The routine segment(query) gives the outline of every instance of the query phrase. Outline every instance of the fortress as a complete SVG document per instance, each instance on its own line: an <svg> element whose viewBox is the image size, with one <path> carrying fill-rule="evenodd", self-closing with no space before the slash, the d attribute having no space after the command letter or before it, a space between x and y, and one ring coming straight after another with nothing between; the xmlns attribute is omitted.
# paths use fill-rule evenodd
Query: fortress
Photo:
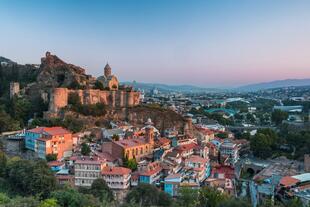
<svg viewBox="0 0 310 207"><path fill-rule="evenodd" d="M102 103L107 106L111 108L123 108L137 106L140 102L140 92L134 91L132 87L121 86L118 81L117 77L112 74L112 69L107 63L104 69L104 75L99 77L96 79L92 77L88 79L87 84L82 86L86 89L72 89L69 87L55 87L50 91L49 96L49 110L45 114L45 116L50 117L56 116L64 106L65 108L68 104L68 101L70 94L77 94L82 104L91 104ZM56 72L55 79L61 78L62 82L67 81L68 77L67 77L68 70L63 73ZM99 83L102 87L98 89L94 86ZM51 54L47 53L46 59L50 59ZM53 71L60 69L56 67ZM47 67L46 71L51 67ZM78 81L82 78L77 78ZM47 65L51 65L50 63Z"/></svg>

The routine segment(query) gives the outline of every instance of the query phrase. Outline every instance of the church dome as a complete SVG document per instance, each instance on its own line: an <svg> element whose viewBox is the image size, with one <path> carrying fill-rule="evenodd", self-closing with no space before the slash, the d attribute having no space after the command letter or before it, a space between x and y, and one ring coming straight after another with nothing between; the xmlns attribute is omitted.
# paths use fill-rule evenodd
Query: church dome
<svg viewBox="0 0 310 207"><path fill-rule="evenodd" d="M107 63L105 67L104 68L104 73L105 77L107 77L111 76L112 72L112 70L108 63Z"/></svg>
<svg viewBox="0 0 310 207"><path fill-rule="evenodd" d="M111 68L108 63L107 63L105 67L104 66L105 71L107 69L111 70Z"/></svg>

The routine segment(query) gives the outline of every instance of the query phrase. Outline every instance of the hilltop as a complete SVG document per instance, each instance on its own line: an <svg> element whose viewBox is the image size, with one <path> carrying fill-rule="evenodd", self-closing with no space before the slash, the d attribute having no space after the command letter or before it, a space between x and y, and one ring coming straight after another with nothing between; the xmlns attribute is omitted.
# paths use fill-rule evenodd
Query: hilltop
<svg viewBox="0 0 310 207"><path fill-rule="evenodd" d="M288 79L284 80L275 80L275 81L259 83L242 86L236 89L236 90L241 91L254 91L266 89L277 88L285 87L298 86L306 86L310 85L310 79Z"/></svg>

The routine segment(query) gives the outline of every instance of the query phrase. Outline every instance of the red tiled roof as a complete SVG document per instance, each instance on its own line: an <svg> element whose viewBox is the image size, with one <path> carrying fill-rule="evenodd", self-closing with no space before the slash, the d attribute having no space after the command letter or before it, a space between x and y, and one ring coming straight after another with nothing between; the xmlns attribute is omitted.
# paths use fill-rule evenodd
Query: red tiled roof
<svg viewBox="0 0 310 207"><path fill-rule="evenodd" d="M159 172L162 170L162 166L161 168L160 163L156 162L152 162L154 163L150 163L147 168L149 169L146 170L138 173L141 175L146 176L150 176Z"/></svg>
<svg viewBox="0 0 310 207"><path fill-rule="evenodd" d="M158 142L159 145L163 145L170 144L171 140L167 138L163 137L159 138L157 142Z"/></svg>
<svg viewBox="0 0 310 207"><path fill-rule="evenodd" d="M191 156L187 159L186 160L186 161L197 162L205 163L208 162L208 159L201 157L197 155L193 155Z"/></svg>
<svg viewBox="0 0 310 207"><path fill-rule="evenodd" d="M235 174L234 172L234 168L230 166L216 166L212 168L212 175L213 177L215 173L220 174L224 174L224 177L230 179L234 178Z"/></svg>
<svg viewBox="0 0 310 207"><path fill-rule="evenodd" d="M105 175L124 175L132 173L130 172L132 171L128 168L122 167L105 167L104 169L103 167L102 174Z"/></svg>
<svg viewBox="0 0 310 207"><path fill-rule="evenodd" d="M40 134L45 133L46 133L53 136L56 135L68 134L72 133L67 130L61 127L38 127L33 129L27 130L28 131L34 133Z"/></svg>
<svg viewBox="0 0 310 207"><path fill-rule="evenodd" d="M145 139L141 137L141 138L126 139L118 141L116 141L114 142L124 148L128 148L136 146L148 144L147 143Z"/></svg>
<svg viewBox="0 0 310 207"><path fill-rule="evenodd" d="M194 143L190 143L190 144L181 145L176 148L176 150L181 152L186 151L193 149L198 145Z"/></svg>
<svg viewBox="0 0 310 207"><path fill-rule="evenodd" d="M80 164L101 164L106 161L105 160L105 159L102 158L97 156L89 157L91 156L83 156L79 157L71 157L70 160L75 160L75 163Z"/></svg>
<svg viewBox="0 0 310 207"><path fill-rule="evenodd" d="M96 155L102 159L104 159L108 161L109 162L113 162L117 160L118 158L112 156L110 153L106 152L95 152Z"/></svg>
<svg viewBox="0 0 310 207"><path fill-rule="evenodd" d="M72 133L67 130L61 127L49 127L51 128L47 128L43 129L46 130L44 131L53 136L56 135L68 134Z"/></svg>
<svg viewBox="0 0 310 207"><path fill-rule="evenodd" d="M297 183L298 181L299 183L299 180L290 176L286 176L284 177L280 180L280 184L284 186L291 186Z"/></svg>
<svg viewBox="0 0 310 207"><path fill-rule="evenodd" d="M180 173L174 173L176 174L171 174L166 177L165 179L171 179L178 178L182 176Z"/></svg>

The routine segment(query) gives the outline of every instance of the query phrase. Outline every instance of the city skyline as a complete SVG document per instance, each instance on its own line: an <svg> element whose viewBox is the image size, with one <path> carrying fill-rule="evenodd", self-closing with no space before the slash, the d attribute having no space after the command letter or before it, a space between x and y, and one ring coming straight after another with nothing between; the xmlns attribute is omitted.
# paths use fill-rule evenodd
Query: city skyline
<svg viewBox="0 0 310 207"><path fill-rule="evenodd" d="M123 81L149 82L171 84L188 84L209 87L224 87L291 78L310 78L310 40L310 15L308 11L310 7L310 2L304 1L261 1L219 1L111 1L92 1L92 3L81 1L62 1L43 1L0 1L0 21L3 29L0 35L0 55L11 59L19 63L40 63L40 59L46 51L50 51L67 62L75 64L85 68L87 72L95 76L100 76L106 63L109 62L115 74Z"/></svg>

